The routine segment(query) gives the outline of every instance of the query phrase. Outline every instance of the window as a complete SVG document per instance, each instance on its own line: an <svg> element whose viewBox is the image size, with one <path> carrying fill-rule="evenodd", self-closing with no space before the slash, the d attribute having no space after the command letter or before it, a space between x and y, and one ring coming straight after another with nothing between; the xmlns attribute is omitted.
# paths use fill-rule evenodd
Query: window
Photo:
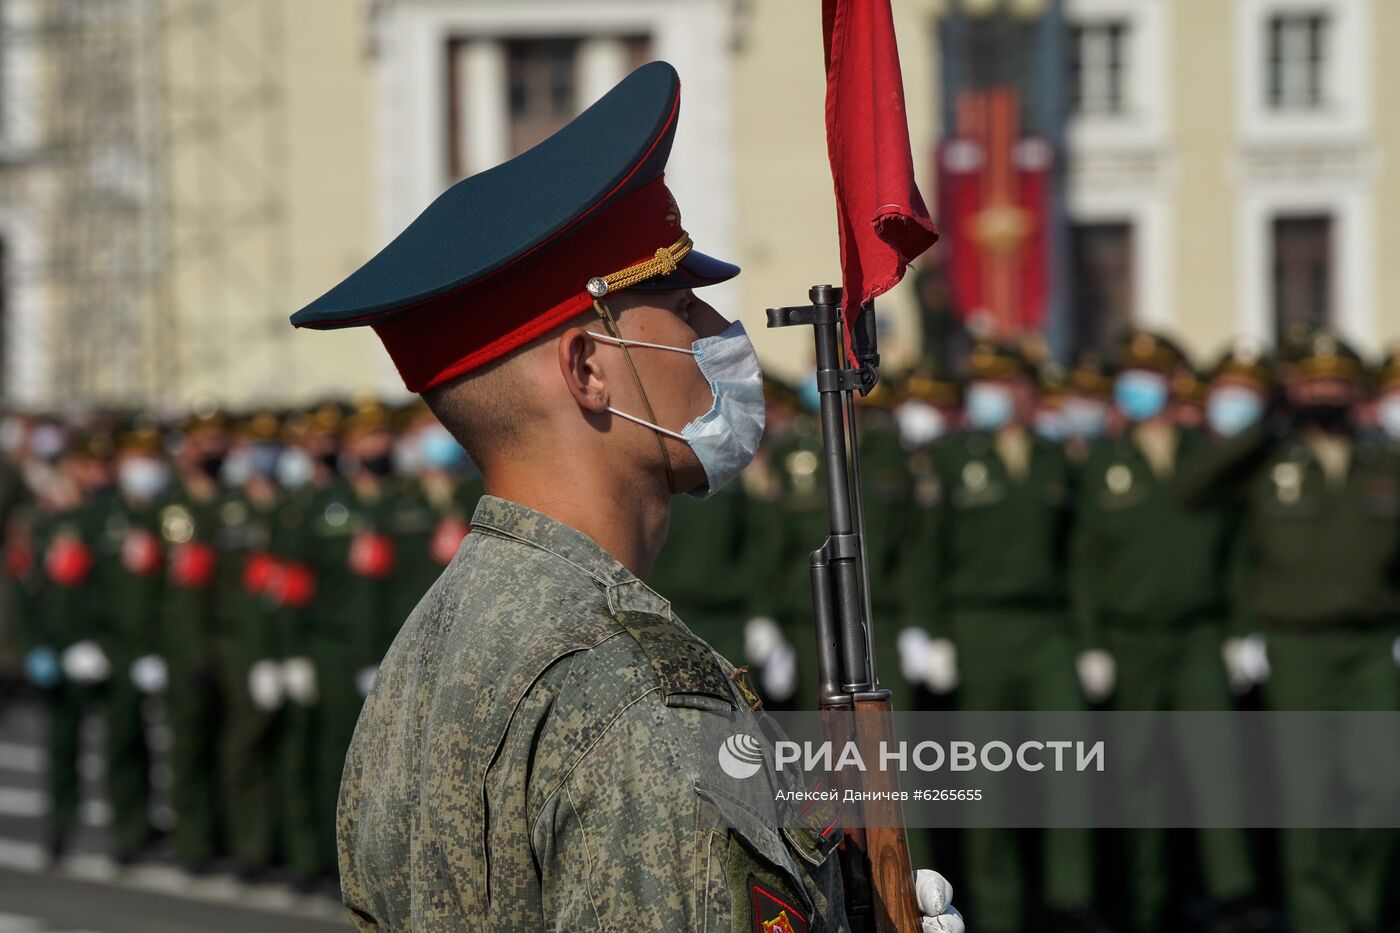
<svg viewBox="0 0 1400 933"><path fill-rule="evenodd" d="M1267 95L1269 107L1275 110L1318 110L1326 101L1325 75L1330 21L1323 13L1273 15L1268 21Z"/></svg>
<svg viewBox="0 0 1400 933"><path fill-rule="evenodd" d="M1125 21L1113 20L1074 26L1071 30L1070 53L1070 102L1074 113L1095 115L1120 115L1127 109L1127 57L1129 26Z"/></svg>
<svg viewBox="0 0 1400 933"><path fill-rule="evenodd" d="M1281 337L1287 333L1329 324L1332 320L1333 267L1333 218L1328 215L1278 216L1272 222L1273 252L1273 303L1276 334Z"/></svg>
<svg viewBox="0 0 1400 933"><path fill-rule="evenodd" d="M1133 319L1133 227L1125 222L1073 224L1071 228L1071 257L1073 277L1075 341L1079 347L1109 350L1113 342L1130 326Z"/></svg>

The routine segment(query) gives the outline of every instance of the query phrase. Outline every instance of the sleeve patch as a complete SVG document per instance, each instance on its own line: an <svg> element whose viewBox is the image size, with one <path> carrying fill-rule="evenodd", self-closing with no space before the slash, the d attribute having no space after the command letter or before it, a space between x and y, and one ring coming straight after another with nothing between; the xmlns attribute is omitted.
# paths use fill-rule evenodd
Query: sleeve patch
<svg viewBox="0 0 1400 933"><path fill-rule="evenodd" d="M755 933L807 933L809 927L808 920L792 905L766 888L751 875L749 881L753 912Z"/></svg>

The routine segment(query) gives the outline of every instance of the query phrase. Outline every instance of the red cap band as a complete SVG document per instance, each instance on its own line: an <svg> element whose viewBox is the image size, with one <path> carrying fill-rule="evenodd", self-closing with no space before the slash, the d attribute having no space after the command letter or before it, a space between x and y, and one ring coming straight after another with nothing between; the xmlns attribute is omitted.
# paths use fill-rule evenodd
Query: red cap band
<svg viewBox="0 0 1400 933"><path fill-rule="evenodd" d="M419 392L443 383L500 358L586 310L593 300L585 288L590 277L604 276L653 257L658 249L671 246L683 233L676 203L660 177L604 209L556 244L527 255L482 280L373 325L410 391Z"/></svg>

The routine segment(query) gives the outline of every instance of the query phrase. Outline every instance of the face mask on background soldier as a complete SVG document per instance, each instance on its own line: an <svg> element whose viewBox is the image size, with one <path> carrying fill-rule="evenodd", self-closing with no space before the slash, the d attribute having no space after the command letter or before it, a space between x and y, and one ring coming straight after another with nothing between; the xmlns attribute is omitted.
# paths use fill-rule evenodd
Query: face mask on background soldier
<svg viewBox="0 0 1400 933"><path fill-rule="evenodd" d="M993 382L979 381L969 385L966 400L966 415L969 425L976 430L987 431L996 431L1008 425L1014 416L1015 404L1011 387Z"/></svg>
<svg viewBox="0 0 1400 933"><path fill-rule="evenodd" d="M1237 385L1225 385L1213 390L1207 403L1207 422L1211 432L1220 437L1232 437L1253 426L1262 418L1265 406L1263 397L1256 391Z"/></svg>
<svg viewBox="0 0 1400 933"><path fill-rule="evenodd" d="M130 499L142 502L150 502L159 497L169 485L169 470L163 462L151 457L130 457L123 460L118 467L117 480L121 492Z"/></svg>
<svg viewBox="0 0 1400 933"><path fill-rule="evenodd" d="M1124 416L1133 421L1146 421L1157 416L1165 409L1169 395L1167 378L1161 374L1145 370L1129 370L1119 375L1115 381L1114 390L1115 403Z"/></svg>

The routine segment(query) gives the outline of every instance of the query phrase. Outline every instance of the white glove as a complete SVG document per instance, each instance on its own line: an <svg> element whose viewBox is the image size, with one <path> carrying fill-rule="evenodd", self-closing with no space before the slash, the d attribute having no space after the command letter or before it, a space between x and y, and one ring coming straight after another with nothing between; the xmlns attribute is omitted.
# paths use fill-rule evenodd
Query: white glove
<svg viewBox="0 0 1400 933"><path fill-rule="evenodd" d="M280 707L284 700L280 665L276 660L263 659L254 663L250 668L248 674L248 686L249 694L255 706L261 711L271 711Z"/></svg>
<svg viewBox="0 0 1400 933"><path fill-rule="evenodd" d="M1262 635L1255 634L1245 637L1228 638L1222 645L1222 655L1231 689L1237 695L1244 695L1255 685L1264 683L1270 678L1271 670L1267 655L1266 643Z"/></svg>
<svg viewBox="0 0 1400 933"><path fill-rule="evenodd" d="M953 890L951 885L940 873L926 869L920 869L916 872L915 883L917 900L922 916L922 933L964 933L965 925L959 912L952 905Z"/></svg>
<svg viewBox="0 0 1400 933"><path fill-rule="evenodd" d="M897 648L899 656L901 674L906 681L912 683L923 683L927 669L930 641L928 634L921 628L910 626L901 630L897 639Z"/></svg>
<svg viewBox="0 0 1400 933"><path fill-rule="evenodd" d="M762 668L760 682L764 692L771 701L780 702L788 699L794 694L797 682L796 653L792 646L784 642L774 652Z"/></svg>
<svg viewBox="0 0 1400 933"><path fill-rule="evenodd" d="M68 679L81 684L92 684L104 681L111 675L111 664L101 647L91 640L84 640L68 647L63 653L61 660L63 670Z"/></svg>
<svg viewBox="0 0 1400 933"><path fill-rule="evenodd" d="M787 643L777 623L771 618L764 616L756 616L747 621L744 627L744 652L748 662L756 666L765 666L776 650Z"/></svg>
<svg viewBox="0 0 1400 933"><path fill-rule="evenodd" d="M366 697L373 687L377 673L377 665L371 665L360 669L355 676L355 685L357 690L362 697Z"/></svg>
<svg viewBox="0 0 1400 933"><path fill-rule="evenodd" d="M283 685L287 699L303 707L314 706L318 698L318 683L315 667L311 660L303 655L284 659L281 668Z"/></svg>
<svg viewBox="0 0 1400 933"><path fill-rule="evenodd" d="M930 690L937 694L947 694L955 690L961 681L958 667L956 646L951 640L943 638L929 640L924 681Z"/></svg>
<svg viewBox="0 0 1400 933"><path fill-rule="evenodd" d="M1113 693L1116 683L1116 663L1111 654L1101 649L1093 649L1083 652L1076 658L1076 669L1083 693L1088 700L1093 703L1101 702Z"/></svg>
<svg viewBox="0 0 1400 933"><path fill-rule="evenodd" d="M168 683L168 672L165 660L158 655L148 654L138 658L130 665L129 674L132 684L141 692L149 695L165 693Z"/></svg>

